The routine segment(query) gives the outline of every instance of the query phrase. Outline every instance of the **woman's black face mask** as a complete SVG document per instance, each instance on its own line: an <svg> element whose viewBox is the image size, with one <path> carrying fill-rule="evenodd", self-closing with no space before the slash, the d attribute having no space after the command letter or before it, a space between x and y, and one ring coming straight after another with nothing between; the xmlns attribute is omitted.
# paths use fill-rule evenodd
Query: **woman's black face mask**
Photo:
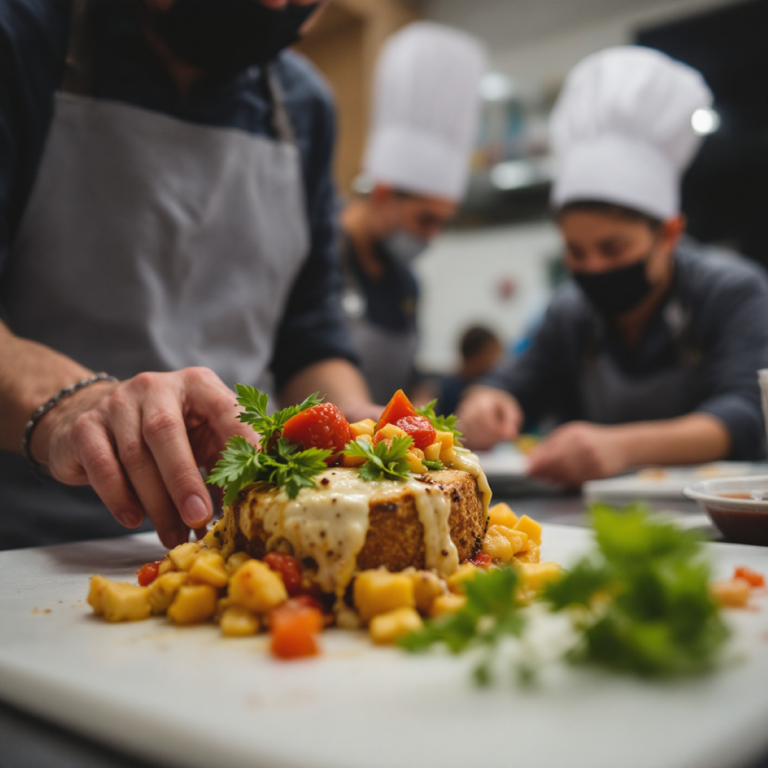
<svg viewBox="0 0 768 768"><path fill-rule="evenodd" d="M649 294L653 287L646 275L646 268L650 253L645 258L628 266L597 273L573 271L573 279L596 309L610 320L634 308Z"/></svg>
<svg viewBox="0 0 768 768"><path fill-rule="evenodd" d="M186 62L210 75L221 77L230 76L250 66L266 63L282 50L299 39L299 29L316 8L318 3L308 6L289 6L279 9L270 9L255 0L176 0L169 10L156 12L153 16L158 32L174 54Z"/></svg>

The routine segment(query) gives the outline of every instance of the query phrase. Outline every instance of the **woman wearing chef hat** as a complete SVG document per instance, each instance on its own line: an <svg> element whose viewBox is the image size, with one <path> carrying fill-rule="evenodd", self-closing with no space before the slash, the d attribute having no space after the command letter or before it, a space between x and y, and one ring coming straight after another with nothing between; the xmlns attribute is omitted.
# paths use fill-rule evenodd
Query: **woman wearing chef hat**
<svg viewBox="0 0 768 768"><path fill-rule="evenodd" d="M746 260L714 251L683 237L686 222L680 211L680 177L694 157L700 141L691 126L693 112L711 105L712 95L699 72L656 51L632 46L604 50L580 62L568 77L551 119L551 137L561 167L551 197L565 245L565 263L573 278L555 297L529 350L468 394L458 411L469 443L481 449L514 437L524 424L552 414L562 422L531 455L529 473L571 485L620 472L635 465L692 463L727 458L755 460L763 453L763 426L755 371L768 365L768 293L765 273Z"/></svg>
<svg viewBox="0 0 768 768"><path fill-rule="evenodd" d="M406 388L413 379L416 344L416 312L418 286L410 264L455 213L466 186L470 154L475 138L479 109L478 84L486 63L481 45L467 34L433 22L414 22L388 39L376 67L372 121L364 162L365 192L353 198L342 213L342 252L346 281L344 306L364 374L376 402L385 402L398 388Z"/></svg>

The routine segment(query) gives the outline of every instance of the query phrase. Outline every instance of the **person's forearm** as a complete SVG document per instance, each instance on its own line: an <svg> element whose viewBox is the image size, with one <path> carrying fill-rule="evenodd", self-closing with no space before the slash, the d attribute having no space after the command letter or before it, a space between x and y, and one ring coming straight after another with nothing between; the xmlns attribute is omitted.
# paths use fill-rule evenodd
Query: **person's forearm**
<svg viewBox="0 0 768 768"><path fill-rule="evenodd" d="M632 423L613 427L622 446L627 467L651 464L691 464L718 460L726 458L730 452L731 442L730 434L724 424L714 417L703 413L693 413L688 415L667 420Z"/></svg>
<svg viewBox="0 0 768 768"><path fill-rule="evenodd" d="M19 453L25 424L34 410L61 389L91 375L91 371L65 356L40 344L17 337L5 325L0 322L0 449Z"/></svg>
<svg viewBox="0 0 768 768"><path fill-rule="evenodd" d="M327 359L308 366L292 377L279 393L279 401L283 406L299 402L314 392L319 392L327 401L335 403L342 411L355 410L371 406L371 400L367 385L357 368L345 359Z"/></svg>

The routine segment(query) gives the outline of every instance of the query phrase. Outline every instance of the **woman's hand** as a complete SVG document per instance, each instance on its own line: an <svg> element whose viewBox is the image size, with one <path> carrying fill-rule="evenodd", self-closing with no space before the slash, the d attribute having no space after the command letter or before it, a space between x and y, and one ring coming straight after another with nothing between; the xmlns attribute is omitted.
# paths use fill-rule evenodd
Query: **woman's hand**
<svg viewBox="0 0 768 768"><path fill-rule="evenodd" d="M516 439L523 422L523 414L517 401L506 391L487 386L475 385L468 389L457 410L459 426L463 433L463 441L471 450L488 450L501 441L510 441Z"/></svg>
<svg viewBox="0 0 768 768"><path fill-rule="evenodd" d="M211 469L229 436L238 433L256 443L258 438L251 429L237 420L239 409L233 392L211 371L205 368L188 368L173 373L142 373L124 382L95 384L62 401L43 418L35 430L31 447L34 458L46 466L54 478L69 485L91 485L119 523L131 529L139 526L147 514L151 519L163 544L171 548L188 538L188 528L200 529L210 520L212 513L211 499L198 468Z"/></svg>

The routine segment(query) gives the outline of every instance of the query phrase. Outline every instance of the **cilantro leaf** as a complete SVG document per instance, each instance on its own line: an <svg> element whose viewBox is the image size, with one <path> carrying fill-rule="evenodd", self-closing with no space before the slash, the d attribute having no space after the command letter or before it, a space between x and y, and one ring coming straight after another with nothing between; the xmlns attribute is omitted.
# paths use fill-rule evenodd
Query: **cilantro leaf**
<svg viewBox="0 0 768 768"><path fill-rule="evenodd" d="M457 429L457 417L452 414L448 416L437 415L434 410L437 400L435 399L423 406L415 408L416 413L421 416L428 419L435 429L439 431L448 432L452 433L456 442L460 441L462 437L462 432Z"/></svg>
<svg viewBox="0 0 768 768"><path fill-rule="evenodd" d="M348 443L344 451L345 455L366 459L366 463L360 467L359 474L366 481L378 480L382 477L397 480L407 480L411 475L409 465L406 457L409 447L414 443L411 436L395 436L391 441L391 448L384 439L374 446L371 442L361 439Z"/></svg>
<svg viewBox="0 0 768 768"><path fill-rule="evenodd" d="M272 436L281 432L286 422L295 415L322 402L317 393L308 396L302 403L288 407L269 415L267 411L268 395L253 387L236 383L236 390L238 394L237 401L244 409L238 417L241 422L249 425L260 435L263 444L267 444Z"/></svg>
<svg viewBox="0 0 768 768"><path fill-rule="evenodd" d="M260 460L261 453L242 436L236 435L228 439L228 440L219 460L210 472L206 482L226 489L223 504L228 505L232 503L241 489L247 485L255 481L261 469Z"/></svg>
<svg viewBox="0 0 768 768"><path fill-rule="evenodd" d="M432 471L443 470L446 466L439 460L433 460L421 459L422 463L428 470Z"/></svg>

